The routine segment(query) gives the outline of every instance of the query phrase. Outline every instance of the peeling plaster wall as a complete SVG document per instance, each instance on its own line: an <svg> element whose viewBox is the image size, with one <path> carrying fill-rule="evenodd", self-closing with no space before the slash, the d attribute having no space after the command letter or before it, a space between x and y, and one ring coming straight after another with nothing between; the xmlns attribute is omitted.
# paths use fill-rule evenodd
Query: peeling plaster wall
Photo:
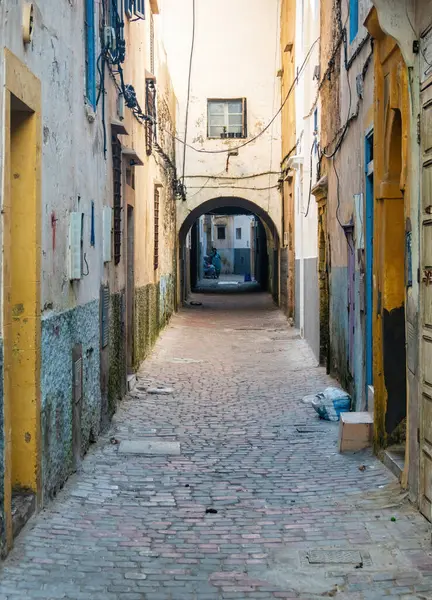
<svg viewBox="0 0 432 600"><path fill-rule="evenodd" d="M41 419L43 446L42 456L43 490L44 499L51 498L60 489L67 478L76 467L74 460L72 445L73 422L72 391L72 360L71 349L74 344L82 343L83 371L83 392L81 404L81 416L79 425L81 441L81 455L85 453L91 440L95 439L99 432L101 399L99 370L100 366L99 353L99 300L87 304L62 313L45 316L42 322L42 369L41 373L42 409Z"/></svg>
<svg viewBox="0 0 432 600"><path fill-rule="evenodd" d="M365 406L365 330L364 287L360 287L360 280L364 273L365 200L366 187L364 158L365 154L365 137L373 125L373 64L370 41L366 41L367 31L362 24L372 5L369 0L360 0L359 5L359 31L352 43L347 42L346 62L343 42L336 54L330 81L324 85L321 94L321 112L320 145L330 155L348 116L352 117L340 150L333 159L323 159L320 175L328 175L327 226L330 248L330 365L332 372L351 393L357 410ZM323 42L321 72L323 76L334 47L334 42L339 36L335 16L339 6L341 22L349 24L346 4L329 0L327 10L323 9L321 27L327 27L328 11L333 1L334 32L332 39L327 30ZM355 256L355 277L353 282L355 302L354 333L351 340L348 325L348 261L349 247L342 225L354 225L353 239ZM361 195L361 211L356 211L355 197ZM349 365L350 343L354 344L352 354L354 359L351 369ZM360 97L357 78L363 74ZM333 115L332 119L327 118L329 114Z"/></svg>
<svg viewBox="0 0 432 600"><path fill-rule="evenodd" d="M133 364L136 369L149 353L160 331L176 308L175 298L177 266L176 203L173 190L173 173L161 156L154 149L151 156L146 156L145 141L142 125L132 121L130 125L132 134L128 141L144 160L144 166L135 169L135 270ZM160 36L160 21L163 15L153 15L153 20L155 35L154 58L154 73L156 77L158 118L157 137L159 145L175 165L175 146L173 137L175 130L177 103L167 66L166 54ZM145 38L150 40L150 4L146 1L146 8L149 18L138 24L141 29L139 34L135 28L138 23L131 23L129 27L134 55L134 62L151 73L152 69L149 46L141 41ZM155 187L159 191L158 252L158 267L154 266L155 230ZM144 77L137 88L138 97L144 97L145 91Z"/></svg>
<svg viewBox="0 0 432 600"><path fill-rule="evenodd" d="M0 4L0 40L42 81L43 127L42 152L42 303L42 309L61 311L68 310L78 304L84 304L98 297L99 282L103 267L100 242L102 217L102 205L107 192L107 176L109 165L104 159L101 122L99 111L94 122L88 121L87 114L92 114L85 104L85 87L84 0L70 3L63 0L59 2L34 2L34 30L31 44L24 46L21 35L24 0L6 0ZM92 277L71 286L67 274L69 223L69 212L78 210L83 211L85 216L84 250ZM95 212L97 243L96 247L90 247L90 223L91 201L95 201ZM3 78L3 51L0 57L0 77ZM0 114L3 113L3 94L0 98ZM95 23L100 21L96 12ZM0 160L0 172L4 162Z"/></svg>
<svg viewBox="0 0 432 600"><path fill-rule="evenodd" d="M74 468L72 453L72 348L75 343L83 344L84 384L80 430L83 452L87 449L90 438L98 434L100 417L99 346L99 287L104 269L102 258L102 207L109 195L109 163L104 160L100 111L95 116L85 102L85 86L84 1L34 2L33 38L30 44L24 45L22 39L22 12L25 0L6 0L0 3L0 38L2 42L0 57L0 89L4 89L5 69L3 46L9 49L41 82L42 100L42 137L40 141L42 155L41 260L40 287L42 313L41 366L41 421L42 501L56 493ZM68 277L69 214L73 211L84 212L84 234L83 245L90 276L72 284ZM0 139L0 180L3 184L8 174L4 173L5 152L2 117ZM90 245L91 205L92 200L94 204L96 242L94 247ZM4 115L4 93L0 97L0 115ZM3 451L0 463L0 477L3 485ZM0 490L0 507L3 502L4 490ZM98 12L95 16L96 28L99 22ZM4 434L0 427L0 440Z"/></svg>
<svg viewBox="0 0 432 600"><path fill-rule="evenodd" d="M131 117L128 127L131 134L124 140L128 145L133 146L145 164L135 169L135 285L137 289L150 284L157 284L162 276L174 275L175 271L174 259L176 216L175 200L172 187L173 174L161 156L154 149L150 157L146 155L144 127ZM163 17L163 8L161 14L153 16L155 36L154 53L154 67L156 79L158 120L157 135L158 143L175 165L175 146L173 136L175 132L177 102L167 65L167 58L160 34L160 22ZM131 22L128 26L132 57L129 78L137 82L136 89L138 98L145 98L145 77L138 77L136 73L136 64L143 71L152 72L152 67L149 46L142 41L150 38L150 3L146 0L146 13L148 17L144 22ZM154 269L154 243L155 239L154 202L155 185L159 188L159 262L158 269Z"/></svg>
<svg viewBox="0 0 432 600"><path fill-rule="evenodd" d="M109 360L108 383L108 403L107 407L108 415L109 420L116 411L117 405L123 397L126 391L126 373L127 375L126 362L125 333L125 295L124 290L116 294L112 294L110 300L109 339Z"/></svg>
<svg viewBox="0 0 432 600"><path fill-rule="evenodd" d="M232 140L207 139L207 98L247 98L248 137L255 136L268 124L280 105L280 82L277 76L280 61L278 0L222 0L218 2L198 2L196 9L196 35L192 74L192 85L189 112L188 143L198 148L208 150L221 150L235 147L246 140ZM277 184L281 158L280 121L279 116L272 126L259 139L239 150L239 154L230 158L227 171L227 154L199 154L188 148L186 154L186 184L188 191L188 201L178 203L177 227L178 231L190 210L216 196L240 196L252 201L270 213L280 235L281 219L281 198L278 189L265 190L241 188L265 188ZM179 106L178 135L183 140L184 130L192 18L190 1L184 0L162 0L161 5L162 31ZM177 162L180 174L183 166L183 145L178 143ZM234 180L227 179L247 176L274 170L272 175L263 175L257 178ZM248 36L238 36L238 23L247 23ZM207 179L219 175L219 179Z"/></svg>

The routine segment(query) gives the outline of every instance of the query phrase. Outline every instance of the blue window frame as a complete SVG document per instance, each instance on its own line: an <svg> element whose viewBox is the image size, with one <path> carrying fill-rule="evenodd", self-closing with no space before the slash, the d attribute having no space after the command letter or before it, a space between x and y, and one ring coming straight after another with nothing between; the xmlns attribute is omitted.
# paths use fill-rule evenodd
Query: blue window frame
<svg viewBox="0 0 432 600"><path fill-rule="evenodd" d="M133 17L141 19L145 19L145 0L125 0L125 11L128 17L131 18Z"/></svg>
<svg viewBox="0 0 432 600"><path fill-rule="evenodd" d="M85 0L85 36L86 46L85 57L86 79L86 96L88 101L93 108L95 108L96 102L96 78L95 33L95 15L94 0Z"/></svg>
<svg viewBox="0 0 432 600"><path fill-rule="evenodd" d="M134 7L134 12L137 17L143 19L145 18L145 0L135 0Z"/></svg>
<svg viewBox="0 0 432 600"><path fill-rule="evenodd" d="M358 32L359 26L359 4L358 0L349 0L349 19L350 23L349 25L350 43L352 43L356 36Z"/></svg>

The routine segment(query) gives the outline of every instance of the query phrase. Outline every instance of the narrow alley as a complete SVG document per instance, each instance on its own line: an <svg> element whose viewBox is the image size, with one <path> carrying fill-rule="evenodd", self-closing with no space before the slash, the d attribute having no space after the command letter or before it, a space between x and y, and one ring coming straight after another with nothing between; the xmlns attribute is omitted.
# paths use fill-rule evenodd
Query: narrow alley
<svg viewBox="0 0 432 600"><path fill-rule="evenodd" d="M432 598L432 558L429 527L425 519L411 506L396 479L370 451L344 455L337 452L338 423L323 422L301 398L333 383L307 346L266 293L194 295L195 305L188 305L175 315L138 373L137 387L127 395L113 420L112 428L91 448L78 473L70 478L55 500L27 524L1 569L0 599L139 600L207 600L335 597L355 600ZM173 455L157 454L159 446L140 454L121 453L124 441L164 441L163 452L172 451Z"/></svg>

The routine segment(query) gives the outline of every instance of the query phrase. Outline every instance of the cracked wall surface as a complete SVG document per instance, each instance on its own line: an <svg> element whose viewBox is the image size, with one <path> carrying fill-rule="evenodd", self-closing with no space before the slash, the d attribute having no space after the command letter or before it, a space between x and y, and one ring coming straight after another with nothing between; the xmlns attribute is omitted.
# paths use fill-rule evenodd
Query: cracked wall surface
<svg viewBox="0 0 432 600"><path fill-rule="evenodd" d="M90 443L99 434L101 397L100 388L99 317L99 301L97 300L42 320L42 369L41 373L42 403L41 423L42 429L42 482L44 499L54 496L75 468L72 444L73 424L72 355L71 348L76 344L82 344L83 372L82 404L80 421L81 447L81 454L84 455Z"/></svg>

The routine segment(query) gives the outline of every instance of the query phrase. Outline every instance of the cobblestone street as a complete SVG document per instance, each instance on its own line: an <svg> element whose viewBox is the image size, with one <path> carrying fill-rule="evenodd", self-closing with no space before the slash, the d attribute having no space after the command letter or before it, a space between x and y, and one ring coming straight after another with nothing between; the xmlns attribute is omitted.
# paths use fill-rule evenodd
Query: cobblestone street
<svg viewBox="0 0 432 600"><path fill-rule="evenodd" d="M337 452L338 424L320 421L312 408L302 403L303 396L319 391L333 382L317 364L310 350L265 293L245 295L221 295L195 296L203 305L183 308L162 335L151 357L143 364L135 390L124 400L114 419L113 427L89 452L79 473L70 479L55 501L29 522L3 566L0 581L0 599L139 600L211 600L333 597L368 600L386 598L432 598L432 555L429 524L411 506L392 475L370 452L342 456ZM180 455L158 456L120 454L118 442L151 437L181 444ZM149 384L173 388L173 393L164 395L146 393Z"/></svg>

